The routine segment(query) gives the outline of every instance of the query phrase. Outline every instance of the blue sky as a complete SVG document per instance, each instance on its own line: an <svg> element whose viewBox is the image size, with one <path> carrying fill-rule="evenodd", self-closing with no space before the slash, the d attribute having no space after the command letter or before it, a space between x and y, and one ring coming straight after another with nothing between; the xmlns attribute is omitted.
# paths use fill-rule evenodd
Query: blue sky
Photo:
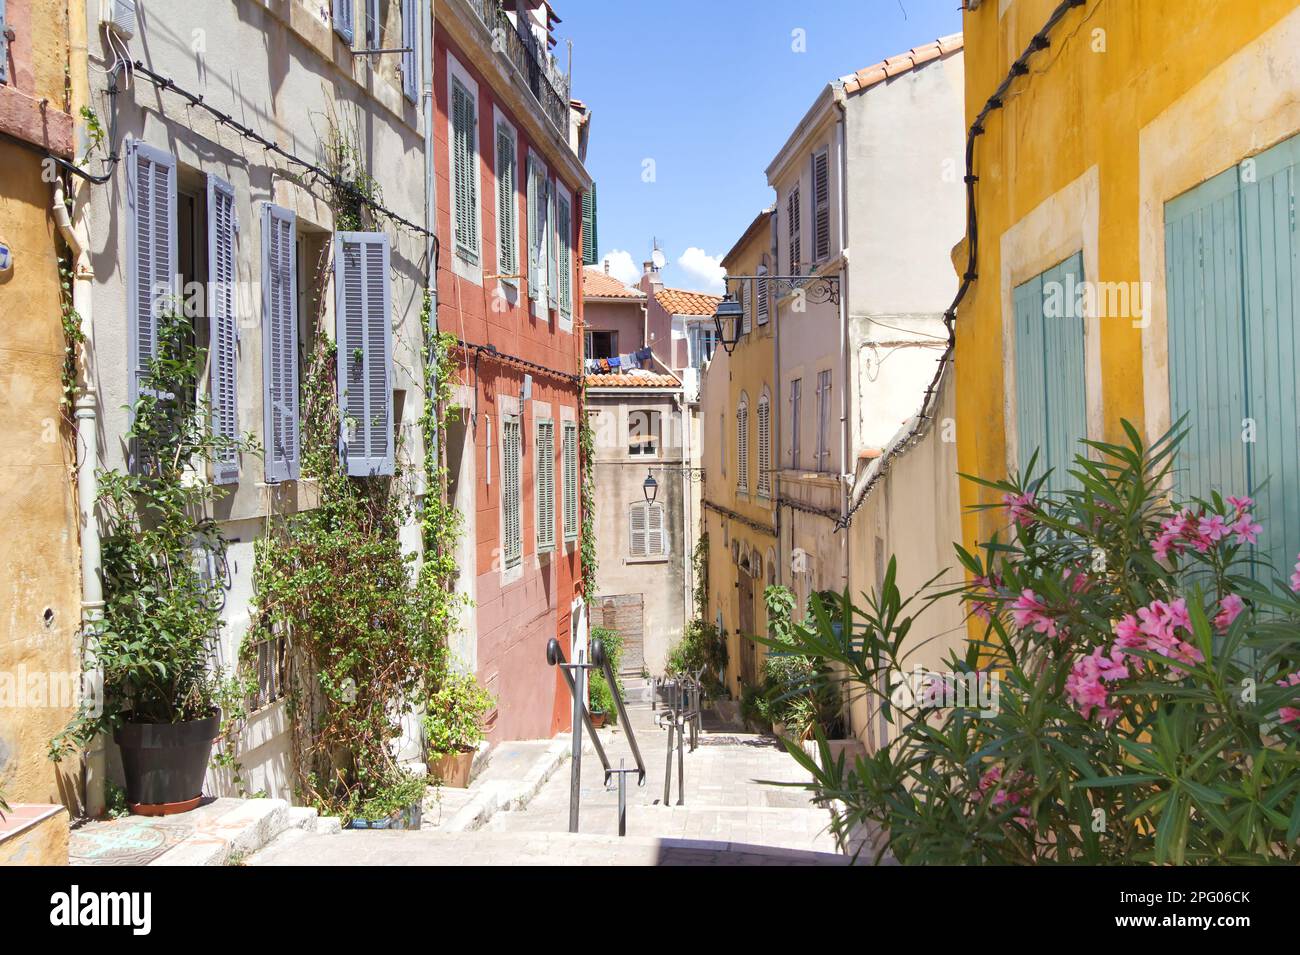
<svg viewBox="0 0 1300 955"><path fill-rule="evenodd" d="M573 42L573 95L587 103L594 113L587 165L598 185L600 255L615 253L614 272L630 260L637 273L657 237L669 263L664 279L669 286L706 289L711 262L727 252L758 211L773 200L763 170L827 81L962 28L957 0L558 0L557 54L563 64L568 40ZM795 30L802 30L807 52L794 52ZM653 182L642 181L647 160L653 161Z"/></svg>

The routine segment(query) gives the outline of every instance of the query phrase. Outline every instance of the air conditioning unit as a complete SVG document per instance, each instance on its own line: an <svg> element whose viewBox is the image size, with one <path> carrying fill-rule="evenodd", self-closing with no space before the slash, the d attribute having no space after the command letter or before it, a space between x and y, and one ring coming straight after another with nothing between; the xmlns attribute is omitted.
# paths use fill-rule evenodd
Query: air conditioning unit
<svg viewBox="0 0 1300 955"><path fill-rule="evenodd" d="M120 38L128 40L134 37L137 29L137 0L101 0L101 8L100 21L106 28Z"/></svg>

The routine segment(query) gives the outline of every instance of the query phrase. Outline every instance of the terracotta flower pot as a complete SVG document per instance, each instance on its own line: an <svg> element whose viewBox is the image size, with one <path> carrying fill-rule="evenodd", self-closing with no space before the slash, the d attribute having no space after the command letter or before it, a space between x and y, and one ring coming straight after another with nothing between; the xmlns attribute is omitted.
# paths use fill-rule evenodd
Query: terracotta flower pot
<svg viewBox="0 0 1300 955"><path fill-rule="evenodd" d="M468 788L473 761L476 751L472 749L466 751L452 753L438 757L429 766L429 775L438 780L440 785L450 788Z"/></svg>
<svg viewBox="0 0 1300 955"><path fill-rule="evenodd" d="M606 717L606 712L594 710L590 712L593 727L598 729L601 728L605 725Z"/></svg>

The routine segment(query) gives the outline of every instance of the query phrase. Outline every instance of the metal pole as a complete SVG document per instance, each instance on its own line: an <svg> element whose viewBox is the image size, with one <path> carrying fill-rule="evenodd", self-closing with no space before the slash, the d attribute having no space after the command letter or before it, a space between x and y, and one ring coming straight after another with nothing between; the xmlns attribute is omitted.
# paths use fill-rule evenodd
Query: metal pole
<svg viewBox="0 0 1300 955"><path fill-rule="evenodd" d="M674 723L670 720L667 724L668 731L664 788L664 794L663 803L665 806L669 805L671 794L672 761L673 755L673 743Z"/></svg>
<svg viewBox="0 0 1300 955"><path fill-rule="evenodd" d="M685 727L682 721L682 715L679 710L678 718L678 805L684 805L684 766L685 740Z"/></svg>
<svg viewBox="0 0 1300 955"><path fill-rule="evenodd" d="M620 759L618 806L618 834L621 837L626 835L626 773L622 771L624 767L625 759Z"/></svg>
<svg viewBox="0 0 1300 955"><path fill-rule="evenodd" d="M582 698L583 682L585 671L579 668L574 670L575 684L573 694L571 787L569 817L569 832L575 833L579 832L579 808L581 777L582 729L584 710ZM577 662L581 665L584 653L580 650Z"/></svg>

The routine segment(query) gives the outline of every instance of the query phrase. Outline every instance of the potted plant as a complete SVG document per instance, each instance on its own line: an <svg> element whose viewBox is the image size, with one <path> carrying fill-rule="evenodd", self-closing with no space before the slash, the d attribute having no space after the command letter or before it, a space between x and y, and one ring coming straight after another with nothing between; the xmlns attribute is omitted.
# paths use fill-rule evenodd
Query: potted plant
<svg viewBox="0 0 1300 955"><path fill-rule="evenodd" d="M472 674L448 671L428 701L424 723L430 775L442 785L457 788L467 788L477 744L484 738L482 718L495 704L493 697L478 685Z"/></svg>
<svg viewBox="0 0 1300 955"><path fill-rule="evenodd" d="M98 472L103 557L104 611L101 625L87 639L86 666L94 669L98 691L84 701L68 727L52 742L51 755L56 760L88 745L99 733L111 733L120 748L128 804L135 813L161 816L197 807L214 739L219 735L221 674L211 663L220 622L225 542L209 510L220 492L207 476L208 462L255 448L252 438L214 435L207 400L198 396L199 356L193 344L191 323L168 308L158 319L156 351L140 379L128 435L131 469Z"/></svg>
<svg viewBox="0 0 1300 955"><path fill-rule="evenodd" d="M604 726L608 717L612 716L615 710L612 692L602 674L598 671L591 671L588 690L589 704L589 712L593 727L598 729Z"/></svg>
<svg viewBox="0 0 1300 955"><path fill-rule="evenodd" d="M386 829L417 830L421 828L423 810L422 803L428 783L423 777L408 773L398 773L392 781L378 789L377 793L359 804L347 824L348 829Z"/></svg>
<svg viewBox="0 0 1300 955"><path fill-rule="evenodd" d="M606 722L617 723L617 709L613 694L623 692L619 671L623 650L623 638L619 631L603 628L592 628L590 636L593 644L599 640L618 684L617 688L610 688L601 669L591 670L588 688L589 710L593 726L600 729Z"/></svg>

